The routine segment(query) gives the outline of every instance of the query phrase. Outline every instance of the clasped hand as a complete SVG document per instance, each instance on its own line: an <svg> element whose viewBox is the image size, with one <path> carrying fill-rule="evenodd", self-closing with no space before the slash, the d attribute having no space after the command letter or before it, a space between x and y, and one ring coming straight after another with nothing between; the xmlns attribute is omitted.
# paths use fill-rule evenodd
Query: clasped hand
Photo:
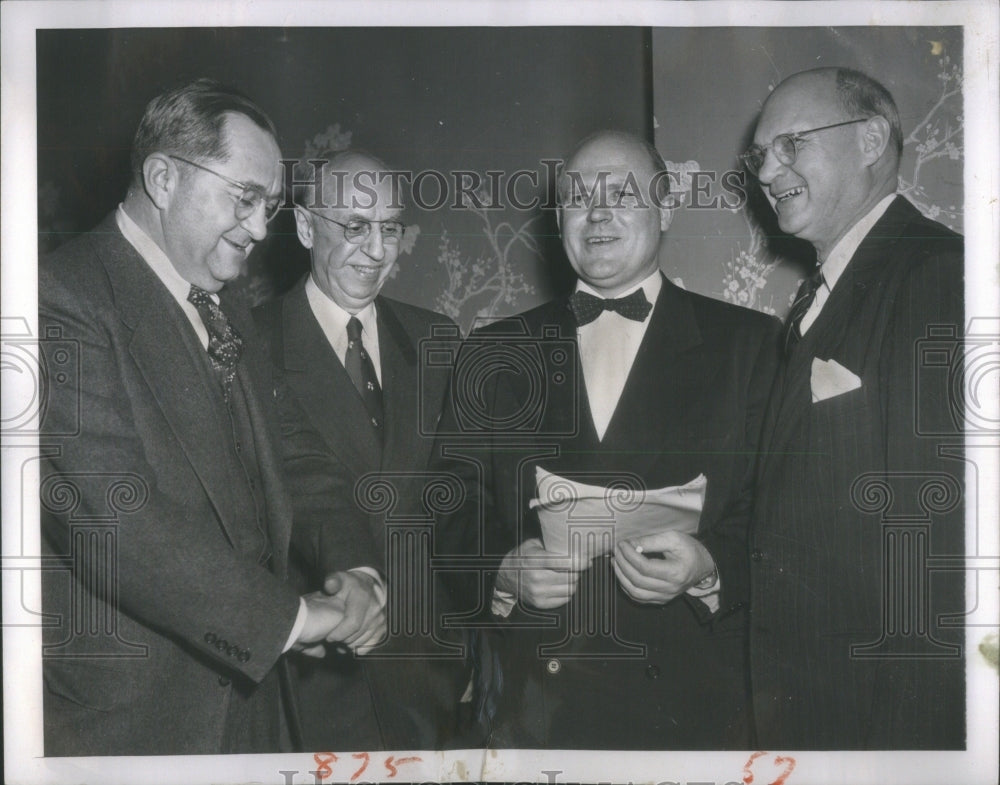
<svg viewBox="0 0 1000 785"><path fill-rule="evenodd" d="M668 531L642 536L630 541L619 542L615 549L613 566L622 589L633 599L642 603L665 603L684 593L712 573L715 567L714 561L705 546L692 536L675 531Z"/></svg>
<svg viewBox="0 0 1000 785"><path fill-rule="evenodd" d="M305 624L292 648L308 656L323 657L325 653L324 643L336 643L344 645L360 655L365 654L385 638L387 630L386 613L375 587L376 579L367 573L357 571L336 572L327 576L322 590L304 596L307 610Z"/></svg>
<svg viewBox="0 0 1000 785"><path fill-rule="evenodd" d="M540 539L532 537L505 555L496 579L496 588L514 595L518 600L539 609L552 609L560 607L569 602L576 590L581 571L589 567L589 560L581 554L567 555L556 554L545 549Z"/></svg>

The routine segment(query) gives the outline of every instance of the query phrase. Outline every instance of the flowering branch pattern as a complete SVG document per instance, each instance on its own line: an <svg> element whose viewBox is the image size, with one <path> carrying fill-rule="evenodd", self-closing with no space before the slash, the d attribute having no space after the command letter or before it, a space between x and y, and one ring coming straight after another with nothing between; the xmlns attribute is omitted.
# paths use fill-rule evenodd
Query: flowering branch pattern
<svg viewBox="0 0 1000 785"><path fill-rule="evenodd" d="M468 261L443 228L439 245L438 260L448 274L448 285L438 296L435 303L437 310L460 322L466 333L476 321L500 316L501 306L515 307L521 294L534 294L535 290L526 280L523 272L515 269L510 257L513 249L519 245L526 247L537 259L541 260L541 251L529 229L541 216L529 219L516 227L508 221L502 221L495 226L489 209L479 206L485 202L485 197L477 201L464 197L464 207L478 218L490 252ZM462 317L469 302L482 302L484 295L489 298L470 317Z"/></svg>
<svg viewBox="0 0 1000 785"><path fill-rule="evenodd" d="M929 161L946 158L951 161L961 162L964 155L962 101L963 76L961 66L951 62L951 58L947 55L940 57L940 69L937 77L940 84L940 92L933 106L904 140L904 147L912 145L917 155L909 178L899 177L899 192L904 195L929 218L941 221L952 229L961 228L953 225L962 221L963 209L961 205L949 205L945 208L933 203L926 189L920 182L923 168Z"/></svg>

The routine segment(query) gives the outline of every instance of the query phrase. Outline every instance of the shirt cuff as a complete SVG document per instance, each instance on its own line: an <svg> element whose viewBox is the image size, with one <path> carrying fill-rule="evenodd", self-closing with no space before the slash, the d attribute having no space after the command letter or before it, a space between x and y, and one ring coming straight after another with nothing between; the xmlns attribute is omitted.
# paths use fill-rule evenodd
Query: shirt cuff
<svg viewBox="0 0 1000 785"><path fill-rule="evenodd" d="M511 613L516 603L516 598L512 593L499 589L494 588L491 604L491 612L495 615L506 619Z"/></svg>
<svg viewBox="0 0 1000 785"><path fill-rule="evenodd" d="M708 607L709 611L714 614L719 610L720 606L721 580L717 571L714 572L714 580L706 586L698 584L689 588L686 593L690 596L697 598Z"/></svg>
<svg viewBox="0 0 1000 785"><path fill-rule="evenodd" d="M308 611L304 597L300 597L299 608L293 627L282 651L282 653L288 652L297 640L305 624Z"/></svg>
<svg viewBox="0 0 1000 785"><path fill-rule="evenodd" d="M387 600L386 588L381 574L373 568L364 566L350 569L347 572L357 572L368 576L372 578L374 582L373 587L380 608L385 608Z"/></svg>

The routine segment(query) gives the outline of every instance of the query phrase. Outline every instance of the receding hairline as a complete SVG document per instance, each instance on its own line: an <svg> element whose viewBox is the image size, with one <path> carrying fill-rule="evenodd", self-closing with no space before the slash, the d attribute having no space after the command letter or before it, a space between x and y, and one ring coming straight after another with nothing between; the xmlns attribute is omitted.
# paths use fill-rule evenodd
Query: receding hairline
<svg viewBox="0 0 1000 785"><path fill-rule="evenodd" d="M634 133L615 129L606 129L591 134L580 141L567 156L564 160L563 170L573 170L572 164L586 149L599 143L615 142L628 146L649 164L654 174L665 169L665 163L656 148L649 141Z"/></svg>

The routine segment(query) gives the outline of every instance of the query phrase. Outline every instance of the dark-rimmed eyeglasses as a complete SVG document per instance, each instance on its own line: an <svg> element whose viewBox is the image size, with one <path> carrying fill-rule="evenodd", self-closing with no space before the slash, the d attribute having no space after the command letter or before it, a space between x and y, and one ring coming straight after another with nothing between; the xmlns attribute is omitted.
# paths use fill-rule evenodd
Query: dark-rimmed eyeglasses
<svg viewBox="0 0 1000 785"><path fill-rule="evenodd" d="M237 220L243 221L250 217L263 205L265 220L269 222L274 218L281 206L281 198L269 198L258 186L246 184L223 175L203 165L174 154L169 154L170 158L187 164L209 173L224 181L233 187L241 190L239 196L233 195L235 200L234 209Z"/></svg>
<svg viewBox="0 0 1000 785"><path fill-rule="evenodd" d="M751 174L756 176L764 164L769 148L781 164L789 166L795 162L798 150L796 145L807 135L830 129L866 121L872 118L859 118L797 132L776 135L770 145L763 145L752 144L740 157L744 165Z"/></svg>
<svg viewBox="0 0 1000 785"><path fill-rule="evenodd" d="M390 219L379 221L372 221L356 218L344 223L328 217L308 208L302 207L308 212L324 220L337 225L342 228L345 239L352 244L362 244L369 238L374 224L379 226L383 243L391 244L399 242L403 235L406 227L401 221Z"/></svg>

